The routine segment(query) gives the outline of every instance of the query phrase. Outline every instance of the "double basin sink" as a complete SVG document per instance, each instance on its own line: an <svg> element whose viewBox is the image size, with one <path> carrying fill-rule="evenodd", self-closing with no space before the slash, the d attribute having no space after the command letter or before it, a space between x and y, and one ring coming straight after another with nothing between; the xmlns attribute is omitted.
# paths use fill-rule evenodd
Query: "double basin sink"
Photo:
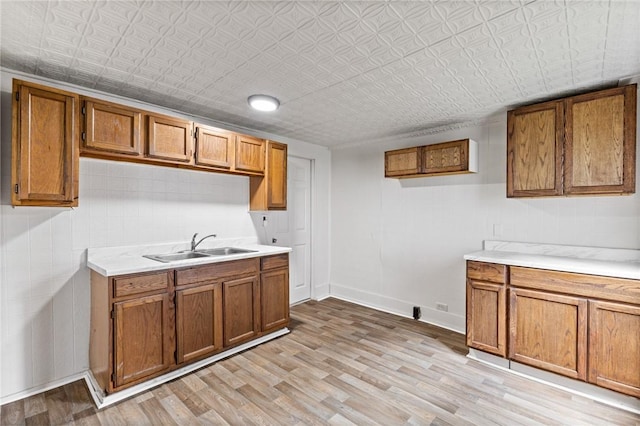
<svg viewBox="0 0 640 426"><path fill-rule="evenodd" d="M166 254L148 255L144 255L143 257L160 262L167 263L174 261L193 259L206 257L223 256L256 252L256 250L252 250L232 247L219 247L221 248L202 249L194 251L184 251Z"/></svg>

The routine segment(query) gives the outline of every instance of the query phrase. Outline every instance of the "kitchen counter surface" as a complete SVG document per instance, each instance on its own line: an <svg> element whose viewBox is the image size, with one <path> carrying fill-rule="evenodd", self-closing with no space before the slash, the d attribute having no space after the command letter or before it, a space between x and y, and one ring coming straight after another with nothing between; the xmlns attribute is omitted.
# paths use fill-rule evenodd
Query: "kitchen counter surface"
<svg viewBox="0 0 640 426"><path fill-rule="evenodd" d="M485 241L484 250L473 252L465 255L463 259L485 262L542 269L630 279L640 279L640 250L602 248L540 244Z"/></svg>
<svg viewBox="0 0 640 426"><path fill-rule="evenodd" d="M143 257L143 255L154 254L165 254L189 249L189 242L150 245L142 246L132 246L101 248L89 248L87 255L87 266L91 269L104 276L110 276L171 269L243 259L252 258L292 252L292 248L279 246L259 245L255 239L247 238L243 239L228 239L207 241L199 246L198 249L204 249L220 247L235 247L256 251L249 253L243 253L221 256L212 256L164 263Z"/></svg>

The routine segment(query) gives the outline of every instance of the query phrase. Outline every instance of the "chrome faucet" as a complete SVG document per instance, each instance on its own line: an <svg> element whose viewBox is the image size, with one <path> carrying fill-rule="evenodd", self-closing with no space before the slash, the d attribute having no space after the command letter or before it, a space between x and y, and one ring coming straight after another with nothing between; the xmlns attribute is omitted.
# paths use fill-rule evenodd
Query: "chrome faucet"
<svg viewBox="0 0 640 426"><path fill-rule="evenodd" d="M206 236L202 238L196 243L196 237L198 234L199 233L195 233L192 238L191 243L191 251L195 251L196 247L206 239L212 237L214 238L218 236L215 234L211 234Z"/></svg>

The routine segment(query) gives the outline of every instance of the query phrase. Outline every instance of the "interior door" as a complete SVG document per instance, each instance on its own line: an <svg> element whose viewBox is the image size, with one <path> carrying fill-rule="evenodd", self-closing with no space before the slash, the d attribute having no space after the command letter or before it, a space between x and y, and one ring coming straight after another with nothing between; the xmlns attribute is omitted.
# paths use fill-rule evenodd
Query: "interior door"
<svg viewBox="0 0 640 426"><path fill-rule="evenodd" d="M295 303L311 298L311 166L311 160L293 157L289 157L288 164L288 188L289 227L291 234L291 245L292 249L290 267L290 302Z"/></svg>

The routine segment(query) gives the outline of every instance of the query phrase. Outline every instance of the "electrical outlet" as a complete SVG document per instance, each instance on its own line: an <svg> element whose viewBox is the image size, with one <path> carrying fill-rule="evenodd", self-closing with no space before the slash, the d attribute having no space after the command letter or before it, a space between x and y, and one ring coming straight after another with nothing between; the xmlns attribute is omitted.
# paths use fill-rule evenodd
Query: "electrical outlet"
<svg viewBox="0 0 640 426"><path fill-rule="evenodd" d="M413 309L413 318L417 320L418 319L420 319L421 315L421 310L419 306L414 306Z"/></svg>
<svg viewBox="0 0 640 426"><path fill-rule="evenodd" d="M448 312L448 305L443 303L437 303L436 305L436 309L440 311Z"/></svg>

